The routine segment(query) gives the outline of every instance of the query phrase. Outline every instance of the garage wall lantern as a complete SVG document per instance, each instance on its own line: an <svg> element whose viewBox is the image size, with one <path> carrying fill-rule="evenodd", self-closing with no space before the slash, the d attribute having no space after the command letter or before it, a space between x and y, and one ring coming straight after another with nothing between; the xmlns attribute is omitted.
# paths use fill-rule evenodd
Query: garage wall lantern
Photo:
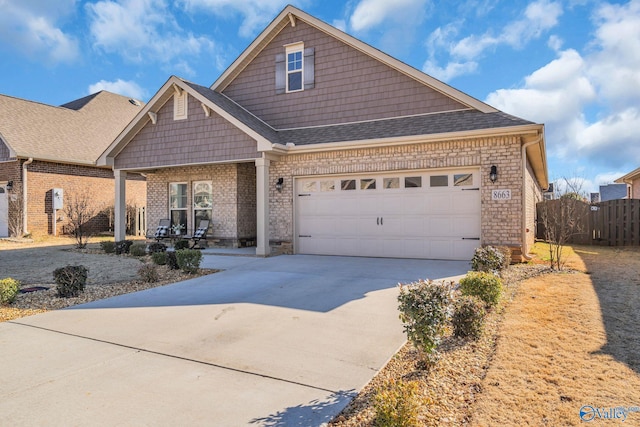
<svg viewBox="0 0 640 427"><path fill-rule="evenodd" d="M490 171L489 177L491 182L494 183L496 182L497 178L497 166L493 165L492 164Z"/></svg>
<svg viewBox="0 0 640 427"><path fill-rule="evenodd" d="M8 183L6 185L6 189L7 191L11 191L13 188L13 181L8 181Z"/></svg>
<svg viewBox="0 0 640 427"><path fill-rule="evenodd" d="M284 181L284 179L285 178L281 177L276 181L275 187L278 192L281 192L283 187Z"/></svg>

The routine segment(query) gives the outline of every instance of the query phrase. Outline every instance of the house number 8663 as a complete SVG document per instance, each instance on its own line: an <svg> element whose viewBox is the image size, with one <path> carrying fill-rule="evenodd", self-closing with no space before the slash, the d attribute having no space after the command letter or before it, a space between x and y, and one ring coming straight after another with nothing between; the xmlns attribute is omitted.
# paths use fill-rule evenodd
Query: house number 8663
<svg viewBox="0 0 640 427"><path fill-rule="evenodd" d="M511 190L509 189L498 189L496 190L492 190L492 200L510 200L511 198Z"/></svg>

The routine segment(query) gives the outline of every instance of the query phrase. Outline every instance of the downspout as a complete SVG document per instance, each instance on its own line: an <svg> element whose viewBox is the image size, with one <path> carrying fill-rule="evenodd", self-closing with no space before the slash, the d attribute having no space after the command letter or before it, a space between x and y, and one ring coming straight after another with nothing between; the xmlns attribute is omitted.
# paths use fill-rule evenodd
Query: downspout
<svg viewBox="0 0 640 427"><path fill-rule="evenodd" d="M27 166L33 162L33 158L31 157L23 163L22 168L22 181L23 203L23 236L28 234L27 222L28 214L27 209L28 199L27 195L28 193L27 188L28 190L27 179Z"/></svg>
<svg viewBox="0 0 640 427"><path fill-rule="evenodd" d="M522 190L523 188L522 197L522 244L523 246L522 255L525 260L530 260L534 257L528 254L527 235L526 199L525 194L526 190L527 162L526 148L531 145L538 144L542 138L541 134L536 140L526 143L522 145L522 161L523 183Z"/></svg>

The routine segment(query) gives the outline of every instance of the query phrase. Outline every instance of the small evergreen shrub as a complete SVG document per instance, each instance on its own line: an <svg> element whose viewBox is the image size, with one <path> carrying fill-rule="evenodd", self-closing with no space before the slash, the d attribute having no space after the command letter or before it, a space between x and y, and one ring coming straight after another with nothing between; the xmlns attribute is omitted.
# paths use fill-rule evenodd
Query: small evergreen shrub
<svg viewBox="0 0 640 427"><path fill-rule="evenodd" d="M148 252L151 254L159 252L166 252L167 248L168 247L164 244L160 242L155 242L148 245Z"/></svg>
<svg viewBox="0 0 640 427"><path fill-rule="evenodd" d="M201 251L193 249L181 249L176 251L177 264L182 271L186 273L193 274L197 273L202 259L202 255Z"/></svg>
<svg viewBox="0 0 640 427"><path fill-rule="evenodd" d="M118 255L125 254L129 253L130 247L132 246L133 242L134 241L128 240L124 240L115 243L115 253Z"/></svg>
<svg viewBox="0 0 640 427"><path fill-rule="evenodd" d="M7 278L0 280L0 304L9 304L14 301L16 297L19 292L20 282L17 280L10 278Z"/></svg>
<svg viewBox="0 0 640 427"><path fill-rule="evenodd" d="M472 259L472 271L491 272L497 273L505 268L505 257L502 251L492 246L487 246L485 247L477 248Z"/></svg>
<svg viewBox="0 0 640 427"><path fill-rule="evenodd" d="M407 334L408 338L416 348L422 351L426 357L426 362L431 363L437 360L436 348L445 332L451 313L451 284L421 280L407 285L401 285L398 298L399 304L400 318L404 325L404 330Z"/></svg>
<svg viewBox="0 0 640 427"><path fill-rule="evenodd" d="M373 403L375 414L375 425L382 427L410 427L422 425L420 421L419 416L422 407L426 401L420 394L419 385L417 381L411 381L407 382L391 380L386 384L376 390L373 399Z"/></svg>
<svg viewBox="0 0 640 427"><path fill-rule="evenodd" d="M151 257L154 264L159 265L166 265L167 263L168 253L166 252L153 252L152 254L151 252Z"/></svg>
<svg viewBox="0 0 640 427"><path fill-rule="evenodd" d="M184 239L179 239L181 240L176 241L174 245L174 250L176 251L186 249L190 248L189 247L189 241Z"/></svg>
<svg viewBox="0 0 640 427"><path fill-rule="evenodd" d="M482 332L484 325L484 321L486 313L483 301L476 297L470 296L463 296L454 303L454 312L452 318L453 332L455 336L463 338L469 337L474 339L478 339Z"/></svg>
<svg viewBox="0 0 640 427"><path fill-rule="evenodd" d="M142 243L134 243L136 244L132 244L129 250L130 255L134 256L135 257L141 257L146 255L146 244Z"/></svg>
<svg viewBox="0 0 640 427"><path fill-rule="evenodd" d="M115 242L111 241L101 241L100 244L101 249L106 253L110 254L115 252Z"/></svg>
<svg viewBox="0 0 640 427"><path fill-rule="evenodd" d="M159 281L159 275L155 264L143 264L138 270L138 274L143 281L149 283L153 283Z"/></svg>
<svg viewBox="0 0 640 427"><path fill-rule="evenodd" d="M465 277L460 280L460 290L463 296L475 296L481 299L487 307L493 307L499 302L502 291L502 280L494 274L486 272L469 272Z"/></svg>
<svg viewBox="0 0 640 427"><path fill-rule="evenodd" d="M88 272L87 268L81 265L76 266L68 266L56 269L53 274L54 276L54 280L57 285L57 292L58 296L67 298L78 296L84 289L86 283Z"/></svg>
<svg viewBox="0 0 640 427"><path fill-rule="evenodd" d="M173 251L171 252L167 252L166 265L172 270L176 270L180 268L178 264L176 253L177 252Z"/></svg>

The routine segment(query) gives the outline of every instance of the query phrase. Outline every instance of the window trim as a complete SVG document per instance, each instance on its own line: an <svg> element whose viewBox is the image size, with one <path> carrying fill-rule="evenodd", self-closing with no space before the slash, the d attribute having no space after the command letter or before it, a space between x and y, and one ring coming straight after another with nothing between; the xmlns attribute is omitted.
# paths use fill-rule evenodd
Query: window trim
<svg viewBox="0 0 640 427"><path fill-rule="evenodd" d="M304 91L305 87L305 70L305 55L304 42L298 42L285 45L285 93L292 93ZM289 69L289 54L300 53L301 59L301 68L291 71ZM289 87L289 76L294 73L300 73L300 89L291 90Z"/></svg>

